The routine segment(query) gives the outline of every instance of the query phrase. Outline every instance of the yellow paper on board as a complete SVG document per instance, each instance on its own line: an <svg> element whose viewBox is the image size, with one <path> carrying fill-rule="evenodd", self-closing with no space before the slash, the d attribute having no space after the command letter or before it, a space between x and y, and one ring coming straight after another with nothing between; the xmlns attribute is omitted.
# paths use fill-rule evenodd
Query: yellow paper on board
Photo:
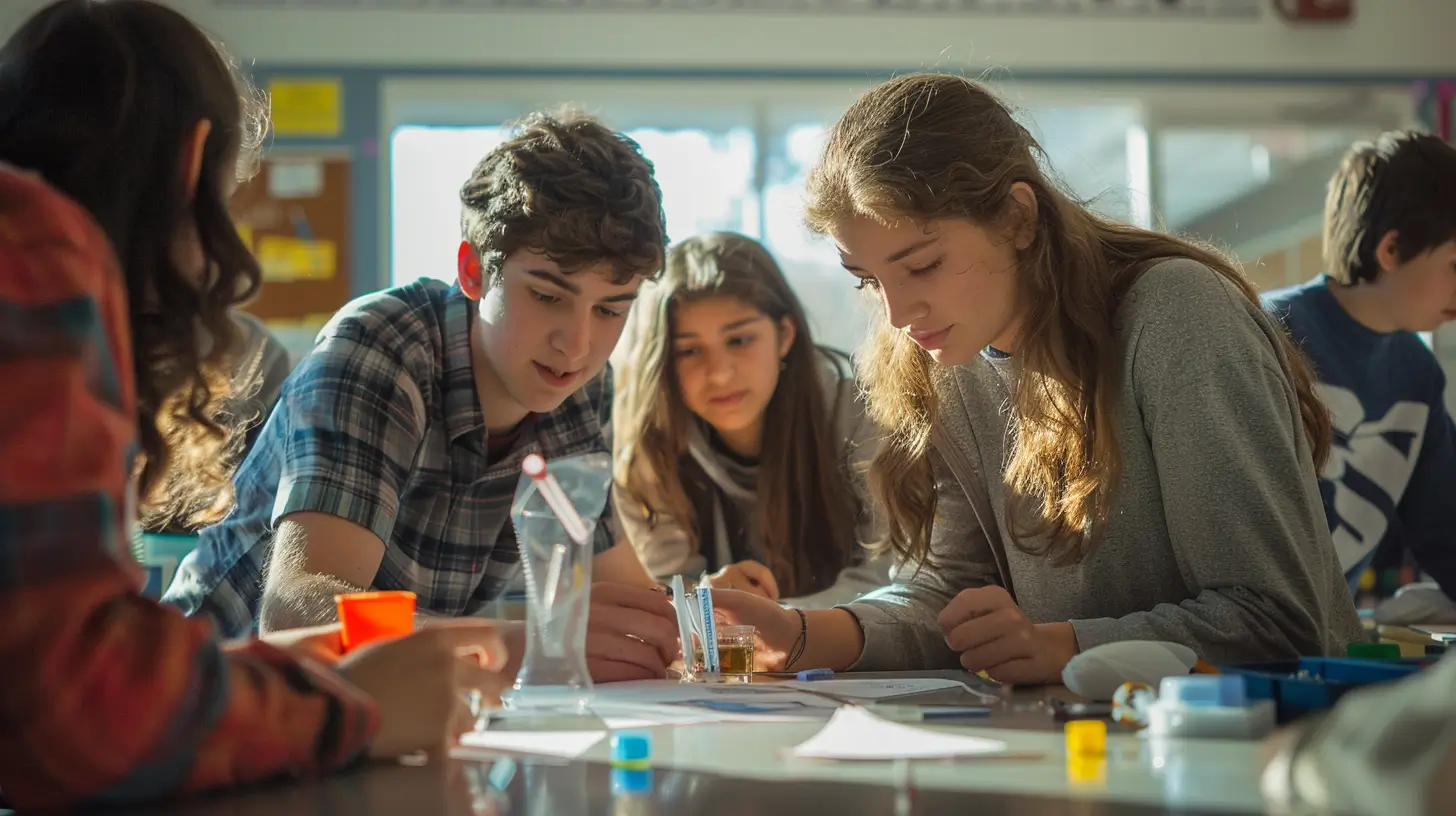
<svg viewBox="0 0 1456 816"><path fill-rule="evenodd" d="M337 137L342 133L342 88L339 79L276 79L271 81L268 87L271 104L271 118L274 134L278 136Z"/></svg>
<svg viewBox="0 0 1456 816"><path fill-rule="evenodd" d="M272 236L265 236L257 242L256 256L263 271L264 280L283 282L303 280L328 280L333 278L337 271L337 250L333 241L311 241L295 238Z"/></svg>

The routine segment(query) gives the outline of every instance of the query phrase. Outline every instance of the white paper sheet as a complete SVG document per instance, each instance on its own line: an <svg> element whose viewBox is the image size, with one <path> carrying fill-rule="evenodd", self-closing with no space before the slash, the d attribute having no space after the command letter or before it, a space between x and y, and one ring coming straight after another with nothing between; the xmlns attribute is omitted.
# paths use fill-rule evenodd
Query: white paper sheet
<svg viewBox="0 0 1456 816"><path fill-rule="evenodd" d="M781 701L800 700L809 704L835 706L833 702L801 692L786 683L769 684L765 683L746 684L728 683L715 684L701 683L683 683L673 680L651 680L603 684L595 686L593 704L649 703L653 704L670 703L707 699L761 702L767 700Z"/></svg>
<svg viewBox="0 0 1456 816"><path fill-rule="evenodd" d="M839 709L820 732L787 752L793 757L841 760L869 760L924 759L992 755L1005 752L1007 747L1003 741L945 733L889 722L859 707L848 706Z"/></svg>
<svg viewBox="0 0 1456 816"><path fill-rule="evenodd" d="M593 687L593 703L648 702L656 703L677 701L701 696L701 684L684 683L674 680L644 680L598 684Z"/></svg>
<svg viewBox="0 0 1456 816"><path fill-rule="evenodd" d="M699 684L662 680L604 684L596 687L591 710L611 728L631 728L655 725L685 725L745 722L800 722L826 719L847 700L869 702L892 699L907 695L968 687L958 680L927 678L876 679L837 678L823 681L740 684Z"/></svg>
<svg viewBox="0 0 1456 816"><path fill-rule="evenodd" d="M750 712L717 710L695 706L691 703L679 704L642 704L594 706L593 713L600 717L611 730L630 729L658 726L682 726L733 723L772 723L825 721L835 709L802 707Z"/></svg>
<svg viewBox="0 0 1456 816"><path fill-rule="evenodd" d="M742 722L784 722L825 720L839 703L793 689L781 684L699 684L670 681L636 681L597 686L591 709L612 728L629 728L653 725L683 725Z"/></svg>
<svg viewBox="0 0 1456 816"><path fill-rule="evenodd" d="M1456 626L1445 625L1425 624L1416 624L1409 627L1414 630L1428 635L1434 640L1444 642L1448 642L1456 640Z"/></svg>
<svg viewBox="0 0 1456 816"><path fill-rule="evenodd" d="M461 751L468 753L468 748L536 754L568 758L578 758L607 736L605 731L534 732L522 731L496 731L486 730L466 733L461 738Z"/></svg>
<svg viewBox="0 0 1456 816"><path fill-rule="evenodd" d="M773 683L735 684L710 684L682 683L672 680L656 680L603 684L595 687L595 699L599 701L622 702L674 702L707 697L758 701L768 697L807 699L817 692L859 700L878 700L914 694L960 689L979 694L964 683L953 679L924 678L862 679L850 677L813 681L789 681ZM811 693L802 694L801 689Z"/></svg>
<svg viewBox="0 0 1456 816"><path fill-rule="evenodd" d="M909 695L953 689L972 690L959 680L930 678L877 679L837 678L817 681L789 681L780 685L827 693L840 697L858 700L878 700Z"/></svg>

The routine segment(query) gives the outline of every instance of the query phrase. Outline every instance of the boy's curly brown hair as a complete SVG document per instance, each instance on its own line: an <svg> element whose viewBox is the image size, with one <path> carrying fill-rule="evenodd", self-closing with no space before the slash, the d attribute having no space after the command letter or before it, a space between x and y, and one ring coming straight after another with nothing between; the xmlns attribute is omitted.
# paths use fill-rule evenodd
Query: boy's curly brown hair
<svg viewBox="0 0 1456 816"><path fill-rule="evenodd" d="M651 277L662 267L667 233L659 189L650 164L635 141L611 130L594 118L575 111L556 115L534 112L515 124L515 136L492 150L479 162L461 190L463 236L480 254L487 282L497 279L505 259L520 249L540 250L567 271L609 262L614 268L613 283L623 284L638 276Z"/></svg>

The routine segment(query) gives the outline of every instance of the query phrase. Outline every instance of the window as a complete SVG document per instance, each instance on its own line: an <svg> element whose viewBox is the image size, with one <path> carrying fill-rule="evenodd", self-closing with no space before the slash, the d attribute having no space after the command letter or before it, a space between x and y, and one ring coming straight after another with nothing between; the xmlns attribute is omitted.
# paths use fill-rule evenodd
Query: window
<svg viewBox="0 0 1456 816"><path fill-rule="evenodd" d="M459 190L481 158L506 138L505 130L496 126L464 128L404 126L395 131L391 140L391 220L392 238L391 285L401 285L424 277L453 281L456 276L458 247L461 240Z"/></svg>
<svg viewBox="0 0 1456 816"><path fill-rule="evenodd" d="M752 188L753 169L756 158L754 136L748 127L740 127L722 133L698 129L660 130L652 127L629 130L628 135L639 143L645 156L653 163L655 175L662 192L669 241L678 241L703 232L731 231L759 237L758 199Z"/></svg>
<svg viewBox="0 0 1456 816"><path fill-rule="evenodd" d="M392 138L392 282L395 286L428 276L450 281L455 279L458 246L461 239L459 190L482 157L509 135L502 127L426 127L410 125L397 128ZM717 132L694 129L639 128L628 131L654 165L663 200L669 239L681 239L703 231L728 230L758 236L758 199L751 187L755 158L753 133L746 127Z"/></svg>
<svg viewBox="0 0 1456 816"><path fill-rule="evenodd" d="M1162 207L1168 226L1175 230L1185 228L1197 219L1281 178L1281 174L1311 159L1336 156L1357 139L1368 134L1361 130L1345 127L1311 127L1294 125L1254 129L1165 129L1160 133L1159 176L1162 180ZM1322 202L1311 201L1310 212L1317 212Z"/></svg>
<svg viewBox="0 0 1456 816"><path fill-rule="evenodd" d="M764 243L777 260L804 307L816 343L849 352L858 347L867 331L870 305L866 295L855 288L855 281L840 265L838 254L830 239L812 234L804 224L804 192L807 173L820 154L827 134L827 125L817 122L791 125L780 132L769 155L764 193L765 230Z"/></svg>
<svg viewBox="0 0 1456 816"><path fill-rule="evenodd" d="M835 112L819 103L703 107L686 103L667 108L660 97L647 104L639 100L589 106L626 129L653 163L662 192L669 240L676 241L709 231L736 231L762 240L779 262L805 308L816 342L852 352L864 338L873 302L855 288L829 239L811 234L804 224L804 186L809 168L817 160ZM507 136L503 128L487 124L458 124L454 126L400 125L391 136L391 283L397 285L423 277L454 280L460 231L459 189L482 156ZM1024 112L1022 119L1042 143L1053 172L1073 194L1110 217L1142 220L1132 188L1136 178L1146 179L1146 151L1138 149L1139 115L1137 108L1118 104L1072 107L1042 107ZM481 99L478 106L486 122L506 122L510 105ZM458 113L464 91L455 87L446 95ZM432 121L447 121L424 111L411 115Z"/></svg>
<svg viewBox="0 0 1456 816"><path fill-rule="evenodd" d="M1050 176L1061 181L1070 193L1094 210L1114 219L1137 222L1139 214L1135 202L1138 194L1146 194L1145 190L1134 191L1135 183L1145 179L1145 170L1137 165L1146 163L1146 150L1139 156L1130 155L1140 151L1129 149L1129 142L1140 131L1140 113L1134 106L1040 107L1026 110L1018 117L1042 146L1049 164Z"/></svg>

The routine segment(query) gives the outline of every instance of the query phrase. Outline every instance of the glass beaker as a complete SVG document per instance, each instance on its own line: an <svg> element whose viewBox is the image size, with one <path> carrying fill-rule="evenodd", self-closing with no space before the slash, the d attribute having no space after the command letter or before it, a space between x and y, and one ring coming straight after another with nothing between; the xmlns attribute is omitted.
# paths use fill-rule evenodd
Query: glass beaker
<svg viewBox="0 0 1456 816"><path fill-rule="evenodd" d="M727 683L751 683L754 671L754 649L756 633L755 627L748 625L726 625L717 627L717 647L721 679Z"/></svg>

